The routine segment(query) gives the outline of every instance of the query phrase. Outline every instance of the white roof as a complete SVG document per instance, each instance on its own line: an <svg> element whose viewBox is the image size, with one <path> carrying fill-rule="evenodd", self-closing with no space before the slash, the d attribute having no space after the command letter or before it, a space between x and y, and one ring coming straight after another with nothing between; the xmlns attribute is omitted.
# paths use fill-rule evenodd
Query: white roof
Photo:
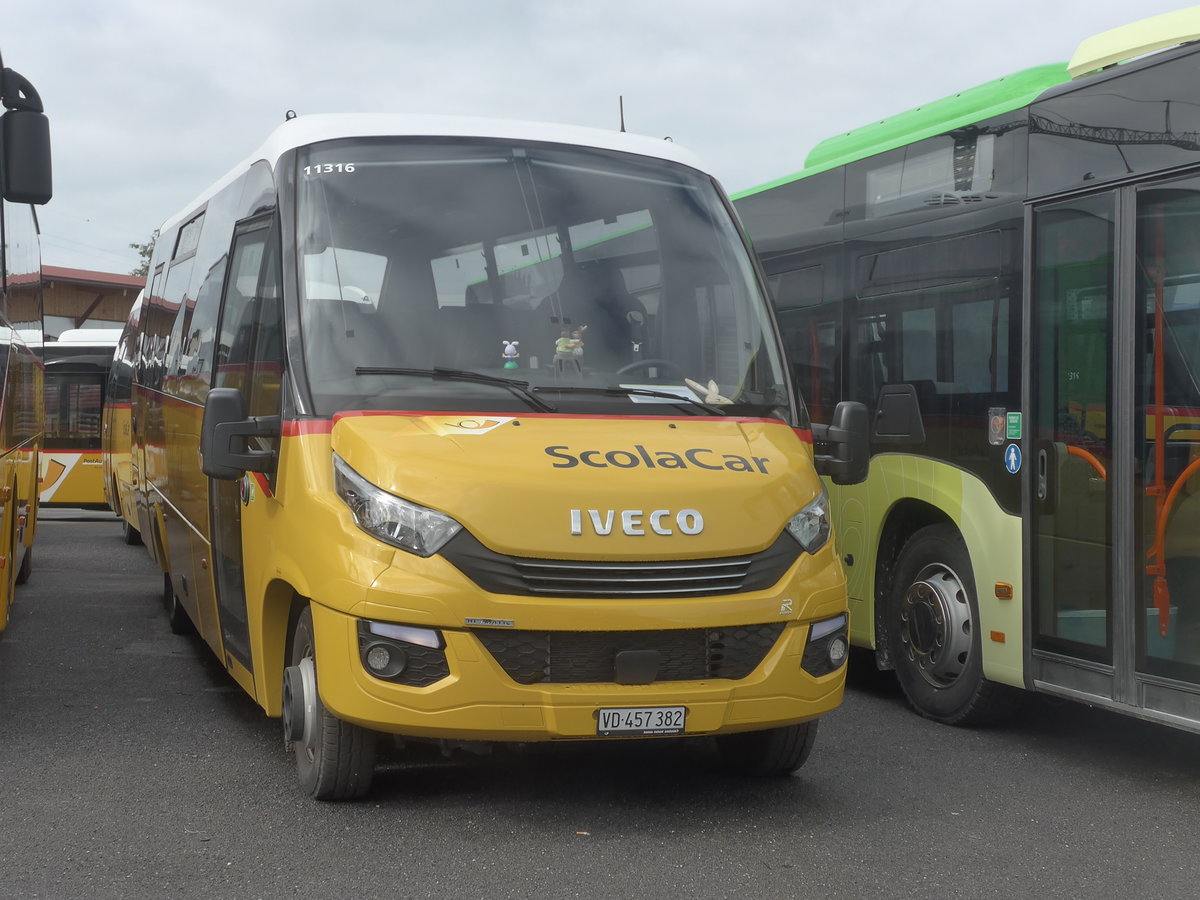
<svg viewBox="0 0 1200 900"><path fill-rule="evenodd" d="M161 230L166 231L258 161L264 160L273 167L285 151L319 142L350 137L472 137L565 144L612 150L665 159L703 170L702 166L693 153L669 140L587 127L516 120L427 115L374 114L347 113L298 116L279 125L257 150L198 196L179 213L163 224Z"/></svg>
<svg viewBox="0 0 1200 900"><path fill-rule="evenodd" d="M58 335L57 341L50 341L46 343L61 343L104 345L115 345L120 339L122 332L122 328L66 329Z"/></svg>

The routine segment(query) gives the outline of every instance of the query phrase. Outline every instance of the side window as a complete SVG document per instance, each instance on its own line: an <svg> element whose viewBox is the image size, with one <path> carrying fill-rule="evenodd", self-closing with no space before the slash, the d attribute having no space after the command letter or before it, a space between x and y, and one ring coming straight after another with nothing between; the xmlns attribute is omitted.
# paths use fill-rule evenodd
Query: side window
<svg viewBox="0 0 1200 900"><path fill-rule="evenodd" d="M969 300L951 307L951 329L953 353L952 381L963 386L964 391L976 394L1008 391L1008 346L1009 324L1008 317L1009 301L1005 296L992 299Z"/></svg>
<svg viewBox="0 0 1200 900"><path fill-rule="evenodd" d="M249 416L264 416L277 415L280 410L280 394L284 357L284 334L282 316L282 280L277 242L269 242L257 302L259 308L248 375L247 412Z"/></svg>
<svg viewBox="0 0 1200 900"><path fill-rule="evenodd" d="M258 309L255 294L262 268L268 228L264 225L254 230L245 232L235 237L228 280L226 284L221 313L214 369L213 387L231 387L246 391Z"/></svg>
<svg viewBox="0 0 1200 900"><path fill-rule="evenodd" d="M936 315L934 307L906 310L900 314L901 368L902 380L906 382L927 381L937 381L939 350Z"/></svg>

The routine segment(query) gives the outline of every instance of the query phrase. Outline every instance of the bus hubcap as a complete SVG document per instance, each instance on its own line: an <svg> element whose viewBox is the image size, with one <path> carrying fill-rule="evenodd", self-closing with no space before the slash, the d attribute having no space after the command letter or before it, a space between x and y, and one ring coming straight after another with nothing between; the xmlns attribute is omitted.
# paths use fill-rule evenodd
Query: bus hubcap
<svg viewBox="0 0 1200 900"><path fill-rule="evenodd" d="M311 757L315 743L316 721L315 700L316 696L315 667L311 657L304 657L298 665L285 668L283 699L283 724L285 740L297 744L304 753Z"/></svg>
<svg viewBox="0 0 1200 900"><path fill-rule="evenodd" d="M922 570L904 595L900 608L901 636L907 658L931 685L941 688L952 685L965 669L971 648L972 623L966 590L957 575L943 564L932 564Z"/></svg>

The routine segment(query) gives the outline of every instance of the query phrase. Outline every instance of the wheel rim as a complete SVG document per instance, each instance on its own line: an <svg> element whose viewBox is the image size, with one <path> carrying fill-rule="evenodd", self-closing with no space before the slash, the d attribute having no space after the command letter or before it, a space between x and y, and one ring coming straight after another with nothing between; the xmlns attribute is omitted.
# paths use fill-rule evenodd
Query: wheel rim
<svg viewBox="0 0 1200 900"><path fill-rule="evenodd" d="M311 672L311 678L306 677L305 720L302 738L296 742L296 749L308 764L314 764L317 754L317 736L315 700L316 685L315 680L315 658L311 638L307 636L300 652L299 666L307 677Z"/></svg>
<svg viewBox="0 0 1200 900"><path fill-rule="evenodd" d="M944 688L954 684L966 667L970 656L973 626L970 605L965 586L953 570L941 563L934 563L921 570L906 592L900 606L900 635L906 656L925 680L935 687Z"/></svg>

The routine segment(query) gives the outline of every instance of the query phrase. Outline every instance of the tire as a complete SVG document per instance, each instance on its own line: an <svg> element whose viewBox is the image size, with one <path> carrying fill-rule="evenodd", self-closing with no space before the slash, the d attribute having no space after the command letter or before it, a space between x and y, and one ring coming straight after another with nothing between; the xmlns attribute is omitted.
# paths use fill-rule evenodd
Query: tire
<svg viewBox="0 0 1200 900"><path fill-rule="evenodd" d="M172 633L178 635L186 635L194 632L195 628L186 610L180 602L173 588L169 573L163 572L163 600L167 611L169 627Z"/></svg>
<svg viewBox="0 0 1200 900"><path fill-rule="evenodd" d="M819 721L813 721L766 730L718 736L716 740L724 767L735 774L759 777L774 777L789 776L804 765L815 742Z"/></svg>
<svg viewBox="0 0 1200 900"><path fill-rule="evenodd" d="M906 541L896 562L894 580L885 611L888 644L899 683L911 707L925 717L946 724L967 726L993 724L1010 716L1022 698L1017 690L987 680L983 674L979 616L970 557L960 533L952 526L941 524L921 528Z"/></svg>
<svg viewBox="0 0 1200 900"><path fill-rule="evenodd" d="M6 629L11 617L12 606L15 601L15 592L18 581L18 577L16 561L18 550L21 545L18 539L18 534L15 510L10 509L10 523L8 531L8 559L3 571L4 585L4 596L0 601L4 605L0 616L0 630Z"/></svg>
<svg viewBox="0 0 1200 900"><path fill-rule="evenodd" d="M134 546L143 544L140 532L127 521L123 521L123 538L124 544Z"/></svg>
<svg viewBox="0 0 1200 900"><path fill-rule="evenodd" d="M373 777L377 747L377 733L342 720L327 711L320 699L318 691L313 703L316 720L314 729L307 729L312 736L311 743L300 740L289 742L296 757L298 776L302 790L314 800L347 800L362 797L368 792ZM305 607L298 619L293 631L289 664L294 666L307 657L316 660L311 608Z"/></svg>
<svg viewBox="0 0 1200 900"><path fill-rule="evenodd" d="M23 585L28 582L31 576L33 568L33 547L25 547L24 554L16 576L16 585Z"/></svg>

